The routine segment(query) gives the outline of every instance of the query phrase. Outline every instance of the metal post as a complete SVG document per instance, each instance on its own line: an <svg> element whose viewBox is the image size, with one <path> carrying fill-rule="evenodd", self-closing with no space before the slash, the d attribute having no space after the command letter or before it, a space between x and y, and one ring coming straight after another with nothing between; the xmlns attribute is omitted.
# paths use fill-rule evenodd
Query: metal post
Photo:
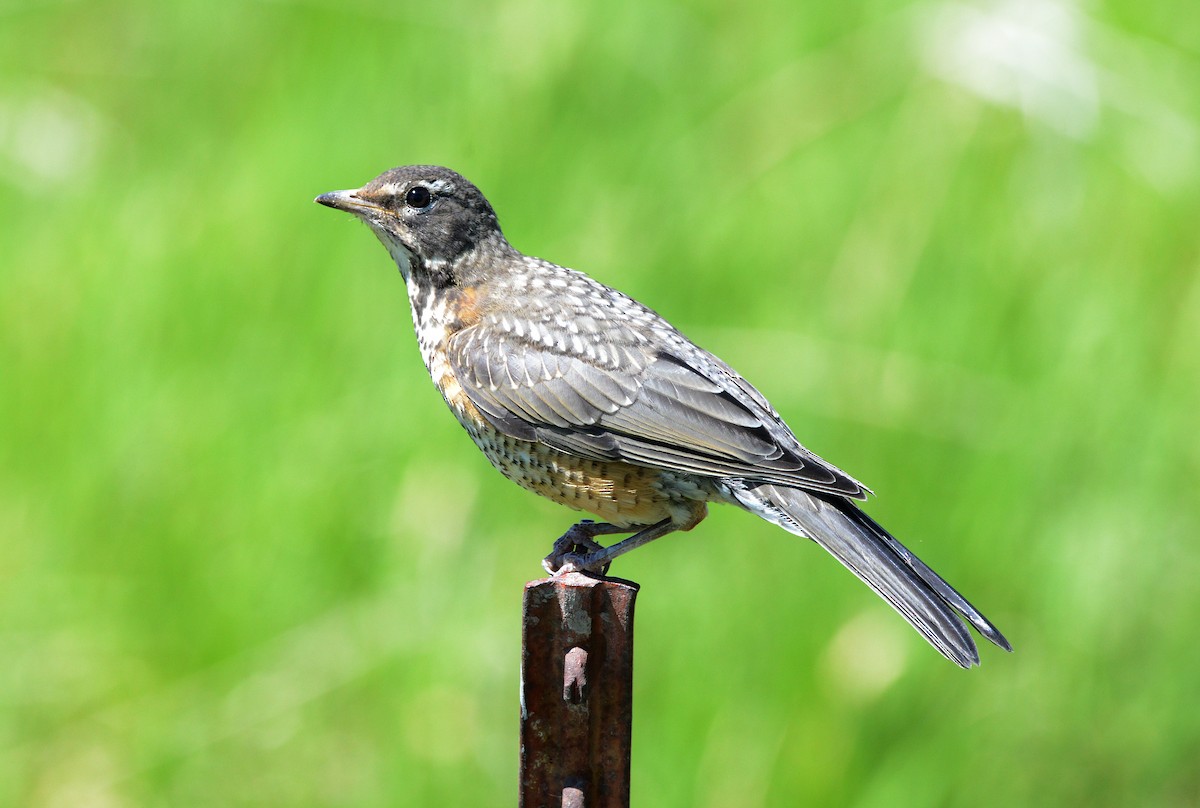
<svg viewBox="0 0 1200 808"><path fill-rule="evenodd" d="M631 582L572 573L527 583L524 593L521 709L520 808L628 808L632 709L633 613L638 586Z"/></svg>

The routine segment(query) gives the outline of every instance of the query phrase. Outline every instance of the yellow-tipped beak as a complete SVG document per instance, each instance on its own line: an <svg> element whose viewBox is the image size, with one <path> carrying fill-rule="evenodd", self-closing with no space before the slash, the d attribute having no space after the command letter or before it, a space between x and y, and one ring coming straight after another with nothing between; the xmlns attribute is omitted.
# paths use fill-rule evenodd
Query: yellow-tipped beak
<svg viewBox="0 0 1200 808"><path fill-rule="evenodd" d="M358 189L333 191L320 195L313 200L319 204L332 208L353 213L382 210L378 205L358 196Z"/></svg>

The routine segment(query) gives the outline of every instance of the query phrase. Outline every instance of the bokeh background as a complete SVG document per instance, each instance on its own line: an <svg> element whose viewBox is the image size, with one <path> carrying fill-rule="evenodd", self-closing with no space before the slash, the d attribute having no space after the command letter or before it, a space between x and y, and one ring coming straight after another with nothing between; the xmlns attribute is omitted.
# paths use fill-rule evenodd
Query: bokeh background
<svg viewBox="0 0 1200 808"><path fill-rule="evenodd" d="M940 658L885 605L818 549L733 509L621 560L615 572L640 582L633 779L634 804L661 806L1193 805L1200 799L1198 414L1200 407L1200 18L1188 2L606 2L144 2L18 0L0 5L0 804L25 806L506 805L516 801L519 608L522 586L573 514L519 490L493 472L448 414L419 362L400 276L366 229L310 200L410 161L449 164L482 186L518 248L589 272L648 303L758 384L808 445L880 492L870 510L979 606L1012 638L1015 655L983 647L983 668L964 673Z"/></svg>

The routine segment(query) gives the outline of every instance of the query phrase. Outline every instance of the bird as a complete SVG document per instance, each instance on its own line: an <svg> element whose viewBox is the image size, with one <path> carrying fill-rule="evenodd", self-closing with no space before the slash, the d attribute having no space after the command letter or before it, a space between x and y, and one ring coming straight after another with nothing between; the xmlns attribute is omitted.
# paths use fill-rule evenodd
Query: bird
<svg viewBox="0 0 1200 808"><path fill-rule="evenodd" d="M863 484L804 447L765 397L724 361L695 344L654 310L579 271L521 253L507 241L491 204L477 187L455 171L440 166L412 165L389 169L358 189L324 192L313 201L354 215L369 227L393 259L405 283L419 349L427 371L451 411L492 465L511 481L553 501L599 518L580 520L557 539L542 565L554 575L572 571L604 574L615 558L672 532L693 530L706 516L708 503L732 504L821 546L891 605L941 654L964 669L979 664L980 655L967 625L1001 649L1013 650L1005 636L958 592L858 506L871 492ZM629 537L604 547L595 538L621 534Z"/></svg>

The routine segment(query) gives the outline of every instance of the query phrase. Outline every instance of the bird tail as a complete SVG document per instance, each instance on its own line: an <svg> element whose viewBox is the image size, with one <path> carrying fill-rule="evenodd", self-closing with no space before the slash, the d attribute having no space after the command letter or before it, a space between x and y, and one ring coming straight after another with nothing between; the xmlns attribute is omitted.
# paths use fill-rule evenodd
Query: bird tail
<svg viewBox="0 0 1200 808"><path fill-rule="evenodd" d="M1000 631L951 586L865 513L844 497L767 484L745 484L741 487L731 486L731 492L744 507L793 533L813 539L888 602L940 652L961 667L968 668L979 663L979 655L971 635L962 622L959 615L991 642L1008 651L1013 649Z"/></svg>

